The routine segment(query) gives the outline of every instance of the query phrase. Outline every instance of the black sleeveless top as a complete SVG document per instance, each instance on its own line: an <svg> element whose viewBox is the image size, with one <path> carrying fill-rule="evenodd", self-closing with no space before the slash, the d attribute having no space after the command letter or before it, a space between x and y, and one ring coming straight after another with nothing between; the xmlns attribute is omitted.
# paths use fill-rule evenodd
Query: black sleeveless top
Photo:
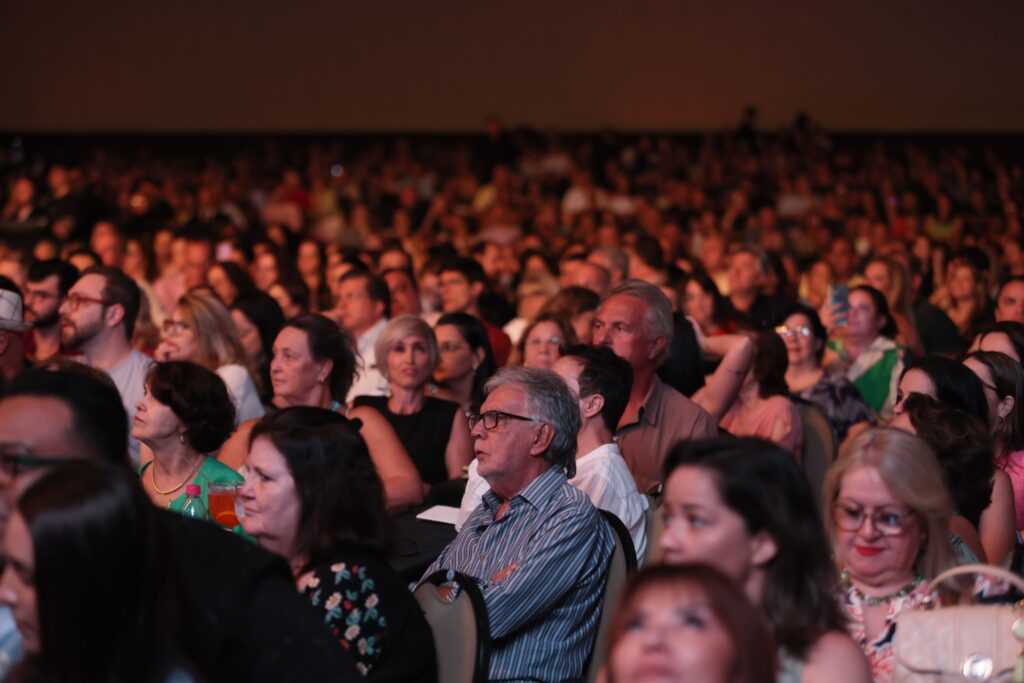
<svg viewBox="0 0 1024 683"><path fill-rule="evenodd" d="M380 412L389 422L418 470L422 480L432 485L449 479L445 459L445 453L449 439L456 411L461 408L457 403L426 396L422 409L418 412L410 415L394 414L388 408L388 397L362 395L354 399L354 406L369 406Z"/></svg>

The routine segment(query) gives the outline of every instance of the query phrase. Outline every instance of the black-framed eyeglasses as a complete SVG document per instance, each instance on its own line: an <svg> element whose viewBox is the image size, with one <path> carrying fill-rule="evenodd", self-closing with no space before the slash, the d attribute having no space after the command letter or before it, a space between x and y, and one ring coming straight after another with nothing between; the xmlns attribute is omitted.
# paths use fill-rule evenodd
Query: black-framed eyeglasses
<svg viewBox="0 0 1024 683"><path fill-rule="evenodd" d="M96 303L104 306L111 305L107 301L101 298L86 296L75 293L71 293L64 297L64 301L72 311L77 311L82 303Z"/></svg>
<svg viewBox="0 0 1024 683"><path fill-rule="evenodd" d="M846 531L854 532L860 530L866 519L871 518L872 526L881 534L887 536L895 536L903 534L914 518L915 513L911 510L888 506L869 510L853 503L838 501L832 507L833 518L837 527Z"/></svg>
<svg viewBox="0 0 1024 683"><path fill-rule="evenodd" d="M535 424L544 424L544 421L536 418L519 415L497 410L493 410L482 413L477 413L467 412L466 415L471 430L482 421L484 429L490 431L496 429L499 423L503 419L513 419L528 422Z"/></svg>

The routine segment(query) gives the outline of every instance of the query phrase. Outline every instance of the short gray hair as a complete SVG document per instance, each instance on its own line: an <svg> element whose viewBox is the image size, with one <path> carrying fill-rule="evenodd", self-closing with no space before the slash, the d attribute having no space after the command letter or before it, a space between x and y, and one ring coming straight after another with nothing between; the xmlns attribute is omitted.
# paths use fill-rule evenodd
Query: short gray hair
<svg viewBox="0 0 1024 683"><path fill-rule="evenodd" d="M426 344L429 363L432 372L436 366L439 356L437 343L434 331L425 321L417 316L406 314L397 317L388 322L381 331L374 346L375 360L378 370L388 380L387 356L395 345L406 336L413 335L421 337Z"/></svg>
<svg viewBox="0 0 1024 683"><path fill-rule="evenodd" d="M656 360L657 365L662 364L669 357L671 344L674 334L674 321L672 311L672 305L668 298L660 288L645 281L634 279L623 282L611 290L606 301L616 295L625 295L639 299L645 303L647 307L643 323L644 332L650 340L660 336L666 337L666 344L662 352Z"/></svg>
<svg viewBox="0 0 1024 683"><path fill-rule="evenodd" d="M566 472L568 477L574 477L576 470L575 458L577 450L577 437L581 422L578 402L565 382L559 375L549 370L511 366L498 371L485 385L487 395L502 386L510 385L526 393L528 408L533 416L547 424L553 429L554 435L544 455L545 459Z"/></svg>

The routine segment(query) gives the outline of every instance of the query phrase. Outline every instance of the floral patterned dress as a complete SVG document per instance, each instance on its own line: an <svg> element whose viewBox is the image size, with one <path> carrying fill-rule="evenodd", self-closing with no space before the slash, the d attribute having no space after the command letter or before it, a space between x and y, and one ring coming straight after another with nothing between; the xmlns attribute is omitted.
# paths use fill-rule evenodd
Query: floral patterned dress
<svg viewBox="0 0 1024 683"><path fill-rule="evenodd" d="M324 622L355 662L357 670L364 676L368 675L377 663L388 641L389 625L387 617L382 613L381 598L375 577L380 571L380 565L366 557L348 561L340 561L319 566L302 584L301 591L322 614Z"/></svg>

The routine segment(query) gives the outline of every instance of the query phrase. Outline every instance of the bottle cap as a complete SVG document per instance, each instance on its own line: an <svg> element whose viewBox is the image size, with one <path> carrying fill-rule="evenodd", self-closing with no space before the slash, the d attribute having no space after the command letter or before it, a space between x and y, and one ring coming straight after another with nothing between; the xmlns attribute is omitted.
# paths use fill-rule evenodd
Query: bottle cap
<svg viewBox="0 0 1024 683"><path fill-rule="evenodd" d="M186 496L199 496L201 493L201 487L196 484L190 484L186 486Z"/></svg>

